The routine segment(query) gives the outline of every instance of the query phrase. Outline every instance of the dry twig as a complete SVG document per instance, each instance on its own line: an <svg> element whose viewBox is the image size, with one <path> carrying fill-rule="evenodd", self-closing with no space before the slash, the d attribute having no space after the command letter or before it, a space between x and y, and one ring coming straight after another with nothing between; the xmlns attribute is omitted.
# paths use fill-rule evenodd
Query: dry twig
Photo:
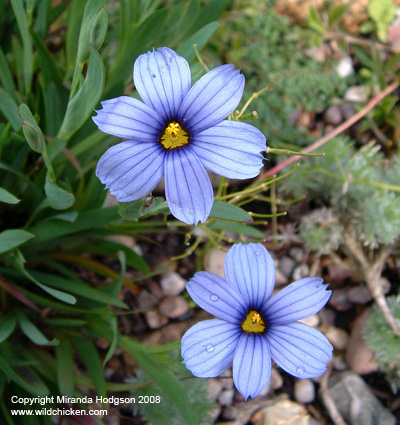
<svg viewBox="0 0 400 425"><path fill-rule="evenodd" d="M331 418L335 425L346 425L346 423L338 410L334 401L330 394L328 386L328 379L330 375L331 370L331 366L328 364L328 369L321 378L320 385L320 392L325 406Z"/></svg>
<svg viewBox="0 0 400 425"><path fill-rule="evenodd" d="M362 118L387 96L399 87L399 82L395 81L384 89L384 90L375 97L361 110L336 128L331 132L303 150L302 153L309 153L320 147L333 138L345 131ZM284 168L294 162L300 160L305 157L299 156L291 156L274 167L259 176L251 185L257 185L260 181L279 173Z"/></svg>
<svg viewBox="0 0 400 425"><path fill-rule="evenodd" d="M343 247L349 256L355 259L359 263L361 271L365 280L366 285L373 298L381 311L384 318L394 333L400 337L400 328L389 307L382 288L382 280L381 276L385 262L391 251L391 247L389 246L381 248L378 257L371 264L368 260L361 245L349 233L345 232L344 237Z"/></svg>

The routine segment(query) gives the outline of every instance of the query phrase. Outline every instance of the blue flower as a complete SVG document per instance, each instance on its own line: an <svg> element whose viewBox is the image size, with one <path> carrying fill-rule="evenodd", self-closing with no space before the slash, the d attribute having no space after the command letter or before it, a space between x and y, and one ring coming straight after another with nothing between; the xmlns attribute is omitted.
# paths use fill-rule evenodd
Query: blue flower
<svg viewBox="0 0 400 425"><path fill-rule="evenodd" d="M160 48L155 51L139 56L134 65L133 77L135 86L143 101L124 96L102 102L102 108L93 119L99 129L108 134L129 139L108 149L98 162L96 174L120 203L139 199L151 192L164 175L166 196L169 208L175 217L188 224L203 222L208 218L213 202L213 190L206 169L228 178L247 179L258 175L263 158L260 152L266 149L265 138L261 132L251 125L236 121L223 121L237 106L244 90L244 76L231 65L222 65L208 72L191 87L191 76L188 62L169 48Z"/></svg>
<svg viewBox="0 0 400 425"><path fill-rule="evenodd" d="M270 255L262 244L235 244L227 253L224 264L225 279L209 272L198 272L187 284L187 289L193 300L201 307L219 318L200 322L186 332L182 339L181 353L187 368L197 377L207 378L216 377L233 364L233 378L236 388L245 398L257 396L268 383L271 375L271 360L275 361L285 371L298 378L307 378L319 376L325 372L328 361L331 357L333 348L324 335L315 329L297 321L317 313L328 301L331 291L327 291L322 279L313 277L302 279L291 284L271 297L275 282L275 265Z"/></svg>

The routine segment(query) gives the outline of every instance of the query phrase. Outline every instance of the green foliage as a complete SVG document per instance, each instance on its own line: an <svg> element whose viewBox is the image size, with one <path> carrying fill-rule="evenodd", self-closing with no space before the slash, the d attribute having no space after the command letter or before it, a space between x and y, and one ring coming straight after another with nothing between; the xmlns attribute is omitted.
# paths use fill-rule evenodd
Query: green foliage
<svg viewBox="0 0 400 425"><path fill-rule="evenodd" d="M386 42L388 29L390 25L394 19L396 15L396 7L393 0L370 0L368 7L368 13L371 18L376 26L377 33L378 37L381 41Z"/></svg>
<svg viewBox="0 0 400 425"><path fill-rule="evenodd" d="M150 215L159 213L168 214L170 213L168 206L166 202L163 198L159 197L155 198L151 197L147 197L136 201L121 203L118 204L118 211L122 218L126 220L133 221L138 221L139 218Z"/></svg>
<svg viewBox="0 0 400 425"><path fill-rule="evenodd" d="M364 338L367 344L372 351L381 371L384 372L387 378L396 392L400 387L400 338L394 333L385 320L379 308L375 305L370 314L363 333ZM400 296L387 298L387 300L390 311L397 322L400 323Z"/></svg>
<svg viewBox="0 0 400 425"><path fill-rule="evenodd" d="M215 200L210 215L210 217L222 219L228 219L232 221L251 223L254 221L249 214L241 208L229 203L221 201Z"/></svg>
<svg viewBox="0 0 400 425"><path fill-rule="evenodd" d="M244 98L248 99L253 93L268 85L271 89L253 101L251 108L259 112L258 124L272 147L279 146L279 142L298 144L304 144L310 137L306 132L296 129L290 119L291 114L297 109L312 111L322 111L334 96L340 96L345 88L344 80L338 76L331 62L319 62L303 53L310 45L310 39L304 37L301 28L289 22L286 17L278 16L273 7L274 0L242 0L237 3L239 11L235 11L238 17L232 25L227 26L219 31L215 48L229 62L238 64L246 77L246 84Z"/></svg>
<svg viewBox="0 0 400 425"><path fill-rule="evenodd" d="M364 86L367 94L376 95L386 88L391 81L398 79L400 64L400 54L394 54L382 55L382 52L372 43L369 47L354 46L354 53L361 66L356 76L357 81ZM389 95L384 98L371 112L367 118L361 122L357 132L361 133L369 131L373 133L386 152L390 154L398 148L397 138L399 117L398 95Z"/></svg>
<svg viewBox="0 0 400 425"><path fill-rule="evenodd" d="M400 198L398 182L399 157L395 157L390 163L384 158L377 147L371 144L365 146L360 149L355 149L353 142L343 138L336 138L326 144L326 156L307 161L296 171L295 176L282 184L281 189L286 190L296 196L302 196L306 197L317 205L325 205L330 208L328 217L323 218L316 212L302 219L302 233L306 240L316 249L322 252L326 249L327 236L331 247L335 247L340 241L336 236L340 229L333 225L336 230L332 232L332 240L323 230L319 244L317 236L321 231L321 222L322 228L329 227L329 222L337 223L355 235L364 244L374 247L381 244L392 244L397 240L400 234Z"/></svg>
<svg viewBox="0 0 400 425"><path fill-rule="evenodd" d="M300 229L300 233L307 246L312 250L322 254L337 250L342 240L344 229L338 218L334 214L333 209L322 208L316 209L302 218Z"/></svg>
<svg viewBox="0 0 400 425"><path fill-rule="evenodd" d="M399 76L400 56L395 50L387 49L366 38L362 41L355 37L349 37L340 26L341 17L345 14L351 2L347 2L336 6L333 5L338 2L326 1L318 12L312 6L309 11L308 24L310 31L309 35L313 40L314 44L320 49L334 40L334 51L338 46L342 51L344 56L350 55L355 57L355 74L346 80L353 85L363 85L366 98L375 96L382 91ZM387 154L391 154L397 149L398 119L399 113L397 96L392 95L386 97L374 107L366 119L361 122L358 128L358 133L372 132ZM388 30L395 17L396 8L392 0L370 0L368 6L368 12L371 19L359 25L358 29L360 33L371 33L376 30L380 41L387 41Z"/></svg>
<svg viewBox="0 0 400 425"><path fill-rule="evenodd" d="M118 140L99 131L90 118L99 100L122 94L126 82L131 83L133 64L138 55L151 48L166 45L178 50L190 60L195 57L194 42L200 50L218 27L218 18L225 6L225 1L210 1L206 6L199 0L186 2L123 0L110 2L106 0L75 0L64 2L53 8L51 0L33 1L14 0L0 4L0 182L0 224L0 290L1 294L0 329L0 392L4 401L0 407L0 422L19 424L18 418L8 419L10 396L57 394L75 396L80 394L78 387L94 388L98 394L105 395L109 388L103 374L103 367L114 353L117 345L132 355L149 376L157 382L166 398L171 387L176 396L169 401L180 412L185 423L194 423L190 403L178 379L155 360L145 347L133 340L123 338L118 332L117 313L129 308L119 295L123 286L136 291L135 283L124 275L128 268L137 269L139 278L150 272L144 259L130 248L108 237L118 235L130 235L157 230L166 232L166 221L144 221L151 215L170 213L163 198L140 200L118 214L118 206L103 208L106 192L94 173L97 161L102 152ZM218 217L225 218L234 210L240 221L252 220L242 209L229 205L215 210ZM95 338L109 338L110 346L105 356L99 354ZM135 221L127 223L120 217L135 214Z"/></svg>
<svg viewBox="0 0 400 425"><path fill-rule="evenodd" d="M210 423L210 416L211 412L214 407L214 403L208 398L207 383L205 380L201 380L194 378L182 363L182 360L176 355L163 359L168 368L176 377L182 381L182 385L190 400L196 425ZM147 385L151 380L150 376L141 370L134 379L129 380L132 384L137 385L139 389L133 392L132 396L136 397L141 396L159 396L161 401L157 403L137 405L139 411L147 421L149 425L180 425L182 422L175 407L165 399L162 392L156 384Z"/></svg>

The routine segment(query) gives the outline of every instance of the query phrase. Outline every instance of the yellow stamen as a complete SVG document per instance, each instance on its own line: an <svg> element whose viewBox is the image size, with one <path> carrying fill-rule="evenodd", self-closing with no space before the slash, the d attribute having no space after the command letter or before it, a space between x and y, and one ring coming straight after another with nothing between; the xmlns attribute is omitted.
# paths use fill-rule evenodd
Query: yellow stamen
<svg viewBox="0 0 400 425"><path fill-rule="evenodd" d="M171 122L166 128L164 133L161 137L160 141L164 148L169 150L173 149L187 145L189 141L188 136L182 128L179 123Z"/></svg>
<svg viewBox="0 0 400 425"><path fill-rule="evenodd" d="M260 314L256 311L255 310L251 310L247 315L243 322L241 326L243 331L249 333L263 333L266 327L263 319Z"/></svg>
<svg viewBox="0 0 400 425"><path fill-rule="evenodd" d="M170 123L166 130L167 133L170 134L177 135L180 129L180 125L177 123L173 122L171 123Z"/></svg>

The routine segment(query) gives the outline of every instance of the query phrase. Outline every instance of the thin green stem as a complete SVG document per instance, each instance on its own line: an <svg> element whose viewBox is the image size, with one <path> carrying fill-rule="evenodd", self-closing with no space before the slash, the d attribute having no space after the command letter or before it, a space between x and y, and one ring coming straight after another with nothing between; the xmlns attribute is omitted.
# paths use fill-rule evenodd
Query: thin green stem
<svg viewBox="0 0 400 425"><path fill-rule="evenodd" d="M193 253L203 239L202 235L199 235L196 239L194 243L190 247L190 248L186 250L183 254L172 257L172 260L179 260L189 256Z"/></svg>
<svg viewBox="0 0 400 425"><path fill-rule="evenodd" d="M197 58L202 66L205 70L207 72L210 70L203 60L200 55L197 48L197 44L193 44L193 45L195 52Z"/></svg>
<svg viewBox="0 0 400 425"><path fill-rule="evenodd" d="M290 149L284 149L272 148L268 147L266 151L267 154L285 155L306 156L325 156L325 153L307 153L289 150Z"/></svg>
<svg viewBox="0 0 400 425"><path fill-rule="evenodd" d="M217 191L215 198L216 199L220 199L220 198L223 194L224 190L228 185L227 179L224 177L220 177L219 185Z"/></svg>
<svg viewBox="0 0 400 425"><path fill-rule="evenodd" d="M249 212L249 215L253 217L264 218L276 218L281 216L285 216L287 215L287 211L279 213L277 212L274 214L263 214L251 212ZM277 204L277 202L274 203Z"/></svg>
<svg viewBox="0 0 400 425"><path fill-rule="evenodd" d="M270 90L270 86L268 85L267 85L259 91L252 94L251 96L245 104L241 111L239 113L235 118L238 119L242 116L247 109L248 107L254 99L258 98L260 95L269 90Z"/></svg>
<svg viewBox="0 0 400 425"><path fill-rule="evenodd" d="M274 182L271 187L271 203L272 217L272 221L273 239L275 244L279 243L278 242L278 226L277 217L278 209L277 211L276 192L276 186Z"/></svg>

